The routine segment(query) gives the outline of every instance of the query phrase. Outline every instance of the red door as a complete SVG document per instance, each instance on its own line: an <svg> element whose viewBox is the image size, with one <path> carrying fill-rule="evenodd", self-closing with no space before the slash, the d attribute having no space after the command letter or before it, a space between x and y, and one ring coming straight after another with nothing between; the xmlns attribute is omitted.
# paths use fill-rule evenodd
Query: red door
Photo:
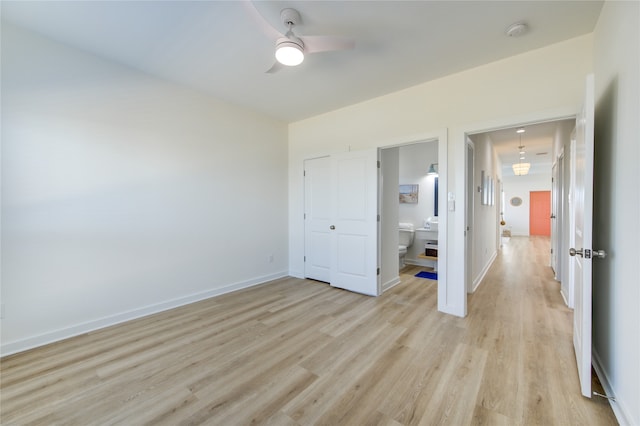
<svg viewBox="0 0 640 426"><path fill-rule="evenodd" d="M530 191L530 235L550 236L551 226L551 221L550 217L551 213L551 191Z"/></svg>

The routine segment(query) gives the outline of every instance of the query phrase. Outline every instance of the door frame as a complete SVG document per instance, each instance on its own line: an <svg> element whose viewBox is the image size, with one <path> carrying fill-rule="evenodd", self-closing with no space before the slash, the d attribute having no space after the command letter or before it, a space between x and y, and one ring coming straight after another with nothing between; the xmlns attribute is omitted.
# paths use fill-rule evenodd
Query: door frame
<svg viewBox="0 0 640 426"><path fill-rule="evenodd" d="M438 265L437 295L438 299L438 311L455 315L458 315L451 307L452 298L450 296L451 285L448 276L448 261L450 241L450 234L448 228L448 217L452 212L451 208L446 208L449 199L453 194L448 187L448 129L444 128L436 132L418 134L408 138L401 138L378 144L379 159L381 150L424 142L438 142L438 202L439 206ZM380 220L378 234L379 238L383 233L381 227L385 220ZM381 182L379 178L379 201L381 198ZM380 250L385 241L379 241L378 245ZM387 224L385 226L392 226L397 230L397 224ZM425 171L430 166L426 164ZM378 264L384 264L380 260Z"/></svg>
<svg viewBox="0 0 640 426"><path fill-rule="evenodd" d="M464 275L465 289L466 293L473 293L473 287L474 241L475 225L475 207L474 198L476 189L474 180L475 176L475 146L472 140L467 136L465 148L465 211L464 234L465 238L464 243L465 244L464 257L465 277Z"/></svg>
<svg viewBox="0 0 640 426"><path fill-rule="evenodd" d="M465 170L466 144L468 135L493 131L513 127L523 127L544 122L576 119L576 105L569 105L555 109L516 116L507 116L492 120L464 125L451 130L450 137L454 142L452 149L456 158L451 160L456 164L456 170ZM467 273L467 267L464 263L459 267L451 269L449 279L452 284L448 287L451 313L464 318L467 314L467 295L465 278ZM451 219L456 225L452 228L450 238L451 250L449 254L452 259L465 259L465 241L464 228L466 208L466 200L463 200L463 207L456 209ZM450 193L450 202L455 203L456 194L460 194L464 198L467 184L466 179L455 179L449 189Z"/></svg>
<svg viewBox="0 0 640 426"><path fill-rule="evenodd" d="M565 200L566 196L565 183L565 164L564 145L560 150L556 160L552 166L555 171L555 175L553 175L552 190L552 213L555 217L552 223L552 256L555 256L555 262L551 261L554 271L556 280L562 282L564 274L564 254L566 241L564 241L565 228ZM563 295L568 305L567 295Z"/></svg>

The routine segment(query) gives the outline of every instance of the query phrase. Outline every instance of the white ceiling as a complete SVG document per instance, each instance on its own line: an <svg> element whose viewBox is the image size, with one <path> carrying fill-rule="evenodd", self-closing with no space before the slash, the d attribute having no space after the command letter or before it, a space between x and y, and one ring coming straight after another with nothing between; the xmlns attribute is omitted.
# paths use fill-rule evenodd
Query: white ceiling
<svg viewBox="0 0 640 426"><path fill-rule="evenodd" d="M592 32L602 6L602 1L257 1L56 1L37 2L1 1L2 19L32 30L58 41L159 77L209 93L217 98L259 111L287 122L303 119L533 49ZM276 34L264 21L281 31L280 10L291 6L301 13L303 22L293 30L299 35L329 35L350 37L356 41L355 50L312 54L301 65L272 74L264 73L273 63L273 53ZM516 38L505 37L505 28L517 21L525 21L531 29L526 35Z"/></svg>
<svg viewBox="0 0 640 426"><path fill-rule="evenodd" d="M531 164L530 174L545 174L550 176L553 163L553 143L557 130L561 128L561 134L568 134L575 125L575 118L511 127L469 136L474 141L478 141L481 136L488 136L492 142L497 154L501 158L503 176L514 176L512 164L520 161L519 146L524 146L525 158L522 162L527 162ZM525 129L524 133L519 134L515 131L520 128Z"/></svg>

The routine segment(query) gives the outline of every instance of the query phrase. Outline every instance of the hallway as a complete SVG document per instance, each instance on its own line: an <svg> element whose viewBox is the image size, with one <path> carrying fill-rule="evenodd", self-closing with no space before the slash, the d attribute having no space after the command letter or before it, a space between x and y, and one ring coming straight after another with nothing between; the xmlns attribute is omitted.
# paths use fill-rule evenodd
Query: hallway
<svg viewBox="0 0 640 426"><path fill-rule="evenodd" d="M376 298L343 291L315 281L286 278L107 328L1 359L1 424L195 424L228 425L262 424L281 425L518 425L523 424L564 425L613 425L617 423L606 401L584 399L580 394L571 339L571 311L565 307L547 264L548 237L518 238L509 240L478 290L469 299L469 316L460 318L438 313L436 281L413 277L419 268L406 268L402 283Z"/></svg>
<svg viewBox="0 0 640 426"><path fill-rule="evenodd" d="M550 242L548 237L513 237L504 242L502 250L478 289L468 300L468 315L465 321L467 336L471 343L488 351L482 382L479 388L475 421L485 424L514 423L605 425L617 423L607 402L600 399L589 400L581 396L572 341L573 312L565 304L560 293L560 283L554 280L549 263ZM480 420L486 413L487 419Z"/></svg>

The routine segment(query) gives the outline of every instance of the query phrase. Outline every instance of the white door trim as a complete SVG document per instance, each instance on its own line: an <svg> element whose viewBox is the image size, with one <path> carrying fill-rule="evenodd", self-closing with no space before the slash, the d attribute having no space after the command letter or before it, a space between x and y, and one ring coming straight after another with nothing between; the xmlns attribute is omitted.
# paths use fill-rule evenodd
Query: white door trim
<svg viewBox="0 0 640 426"><path fill-rule="evenodd" d="M449 265L448 259L451 255L449 247L451 246L450 242L449 217L456 212L447 207L449 194L453 195L449 186L449 169L448 165L449 157L448 129L444 128L436 132L416 134L405 138L392 140L378 144L378 149L392 148L421 142L438 141L438 182L439 192L438 196L439 212L438 218L439 222L438 249L439 254L438 263L438 311L459 316L459 311L455 303L457 299L451 297L451 289Z"/></svg>
<svg viewBox="0 0 640 426"><path fill-rule="evenodd" d="M504 116L497 119L465 124L449 129L449 136L451 141L450 148L452 154L451 163L455 170L464 170L465 166L466 139L468 134L482 133L509 127L525 126L550 121L556 121L576 118L576 108L574 104L562 107L514 116ZM449 270L448 300L447 304L452 314L463 317L467 315L467 295L465 282L466 266L463 264ZM464 259L465 251L465 242L464 229L465 217L464 202L460 202L460 207L456 208L454 213L450 212L449 218L452 223L449 238L450 248L448 252L449 259ZM455 198L456 194L460 194L460 200L464 198L466 181L463 177L454 179L448 190Z"/></svg>

